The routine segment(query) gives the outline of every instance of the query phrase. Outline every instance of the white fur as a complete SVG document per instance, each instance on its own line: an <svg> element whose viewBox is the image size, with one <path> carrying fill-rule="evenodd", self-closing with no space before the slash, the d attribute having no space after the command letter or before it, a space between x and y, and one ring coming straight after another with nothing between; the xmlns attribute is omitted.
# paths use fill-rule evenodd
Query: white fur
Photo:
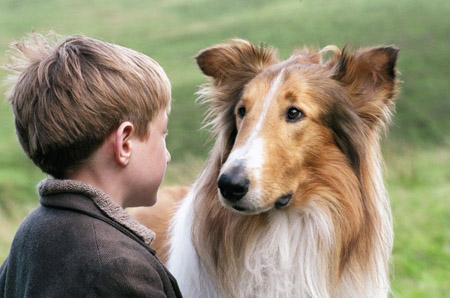
<svg viewBox="0 0 450 298"><path fill-rule="evenodd" d="M262 166L264 162L264 140L259 137L234 150L230 155L226 163L227 167L224 165L222 172L223 173L227 171L227 169L240 164L245 167L246 170L250 175L252 183L248 193L240 200L234 204L246 209L249 214L262 212L266 211L266 206L261 206L260 200L262 191L261 186L261 178ZM220 199L225 206L231 203L225 199L220 194Z"/></svg>
<svg viewBox="0 0 450 298"><path fill-rule="evenodd" d="M223 166L221 172L222 173L242 162L244 162L246 167L253 171L253 177L261 178L260 172L264 163L264 143L262 138L259 138L259 134L272 102L275 97L275 95L281 84L284 71L284 68L271 83L270 88L265 98L262 112L255 127L252 130L246 142L243 146L234 149Z"/></svg>
<svg viewBox="0 0 450 298"><path fill-rule="evenodd" d="M193 224L195 220L194 201L199 191L195 185L175 215L171 228L172 234L168 266L178 281L184 297L190 298L205 297L210 298L229 297L250 298L254 297L351 298L386 298L389 292L388 260L391 252L393 239L392 221L388 199L382 177L382 168L378 148L374 147L368 153L368 161L375 163L370 165L371 173L370 180L372 184L368 191L372 194L382 223L373 242L373 266L364 272L348 266L343 271L338 282L333 285L334 272L330 272L331 265L336 259L335 233L332 212L324 208L320 202L328 199L319 197L310 198L307 204L302 209L280 210L275 209L268 211L269 218L267 224L258 228L243 242L244 252L243 261L238 263L237 277L233 267L223 272L214 273L214 268L207 269L202 264L192 241ZM247 162L257 175L257 170L265 161L260 159L264 154L264 141L258 134L277 88L281 81L281 73L272 84L265 101L263 111L255 129L243 148L235 148L222 169L234 162ZM230 293L220 293L217 286L221 279L229 283L222 288L232 289ZM201 175L198 181L209 178ZM255 152L260 157L254 157Z"/></svg>
<svg viewBox="0 0 450 298"><path fill-rule="evenodd" d="M214 287L215 283L199 263L199 258L193 246L192 240L193 192L185 200L175 217L173 224L172 245L168 267L178 281L183 295L188 298L207 297L319 297L330 298L328 284L327 261L333 245L333 227L330 216L318 209L312 204L299 214L294 211L287 212L276 210L272 211L268 226L257 231L258 235L250 238L256 240L246 244L245 255L240 274L240 283L232 286L235 292L219 295Z"/></svg>
<svg viewBox="0 0 450 298"><path fill-rule="evenodd" d="M282 69L275 79L271 82L269 91L266 96L264 101L263 110L257 123L253 130L251 135L250 138L255 138L259 133L262 128L262 126L269 110L269 108L271 104L275 97L276 93L281 85L282 83L282 77L284 73L284 69Z"/></svg>
<svg viewBox="0 0 450 298"><path fill-rule="evenodd" d="M167 265L169 270L176 278L181 291L184 297L212 297L210 298L220 297L217 292L210 277L200 262L192 241L192 225L194 214L194 201L196 190L195 186L184 199L180 207L176 213L171 224L171 238L168 264Z"/></svg>
<svg viewBox="0 0 450 298"><path fill-rule="evenodd" d="M241 166L245 167L246 172L250 175L252 183L248 193L236 204L246 208L249 214L268 211L272 206L263 206L260 201L261 197L262 176L261 174L265 160L265 140L259 135L267 115L272 102L275 98L276 93L282 83L282 79L284 71L284 68L271 83L269 90L264 100L263 108L257 123L251 132L245 144L233 150L222 167L221 174L226 172L237 166ZM230 204L220 196L222 201L225 205Z"/></svg>
<svg viewBox="0 0 450 298"><path fill-rule="evenodd" d="M315 211L309 211L298 213L294 211L286 212L276 210L271 213L270 220L267 229L261 229L256 237L251 238L257 240L246 245L245 262L241 274L241 283L234 287L235 291L229 297L328 297L327 270L326 262L328 250L332 245L332 225L326 215ZM319 232L318 228L323 230Z"/></svg>
<svg viewBox="0 0 450 298"><path fill-rule="evenodd" d="M275 210L271 211L268 225L260 229L251 237L252 241L246 243L244 262L240 268L239 278L231 277L229 281L240 281L232 286L233 292L219 294L214 286L215 282L200 263L199 258L193 246L192 240L193 192L186 199L176 215L173 225L172 246L168 265L169 269L177 279L183 295L188 298L205 297L255 297L311 297L315 298L352 297L364 297L371 298L386 297L389 289L387 281L373 277L369 271L366 276L352 276L353 272L344 271L338 288L331 288L330 281L331 272L328 265L333 259L332 253L334 249L334 233L331 213L321 209L314 203L321 198L313 198L307 206L301 211L292 211ZM364 280L362 284L355 284L355 278ZM380 256L381 266L385 257Z"/></svg>

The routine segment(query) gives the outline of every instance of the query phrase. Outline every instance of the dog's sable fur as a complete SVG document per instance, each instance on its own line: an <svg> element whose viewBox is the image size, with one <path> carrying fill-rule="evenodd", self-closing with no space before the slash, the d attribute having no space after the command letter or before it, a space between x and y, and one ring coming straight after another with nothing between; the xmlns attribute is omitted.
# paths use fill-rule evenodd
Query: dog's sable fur
<svg viewBox="0 0 450 298"><path fill-rule="evenodd" d="M199 94L209 108L208 121L216 141L205 167L173 219L168 266L179 282L183 294L188 297L386 297L389 291L389 261L393 239L391 212L382 176L382 160L380 152L380 136L389 123L398 89L396 66L398 48L387 46L360 49L355 51L329 46L321 51L306 49L295 52L288 60L280 61L274 48L253 45L248 41L236 39L201 51L197 57L197 64L210 81L201 87ZM220 175L237 171L249 179L248 192L238 201L226 199L217 187ZM335 53L333 58L322 62L322 54L330 49ZM285 198L283 204L279 204L279 198Z"/></svg>

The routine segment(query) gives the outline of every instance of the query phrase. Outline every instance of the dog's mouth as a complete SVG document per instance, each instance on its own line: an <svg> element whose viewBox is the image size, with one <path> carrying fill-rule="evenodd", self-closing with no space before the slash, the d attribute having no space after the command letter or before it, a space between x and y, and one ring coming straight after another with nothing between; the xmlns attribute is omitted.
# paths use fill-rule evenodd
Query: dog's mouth
<svg viewBox="0 0 450 298"><path fill-rule="evenodd" d="M279 210L284 208L288 206L294 194L290 193L289 193L278 198L273 205L271 205L261 208L254 208L250 207L240 203L242 202L237 202L232 204L228 204L228 207L230 207L236 211L240 213L248 215L257 214L261 213L266 212L274 208Z"/></svg>
<svg viewBox="0 0 450 298"><path fill-rule="evenodd" d="M290 194L284 195L278 198L275 203L275 207L278 209L279 209L283 208L287 206L291 200L293 196L291 192Z"/></svg>
<svg viewBox="0 0 450 298"><path fill-rule="evenodd" d="M237 203L226 206L229 208L231 207L234 211L236 211L241 214L246 215L254 215L263 213L268 211L273 208L269 207L261 207L247 206Z"/></svg>
<svg viewBox="0 0 450 298"><path fill-rule="evenodd" d="M247 210L248 209L237 205L234 205L231 207L237 211L242 212L246 212Z"/></svg>

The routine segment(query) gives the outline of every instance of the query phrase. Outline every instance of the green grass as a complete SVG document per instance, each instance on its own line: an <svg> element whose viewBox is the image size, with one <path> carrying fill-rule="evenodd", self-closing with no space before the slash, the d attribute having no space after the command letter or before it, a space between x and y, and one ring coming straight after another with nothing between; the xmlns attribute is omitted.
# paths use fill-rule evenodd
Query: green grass
<svg viewBox="0 0 450 298"><path fill-rule="evenodd" d="M426 151L413 151L405 150L403 156L396 155L388 155L387 160L388 167L387 176L388 191L391 197L394 219L395 242L393 258L394 270L393 280L394 292L398 293L398 297L446 297L450 291L449 277L450 267L450 205L448 201L450 193L450 167L443 165L450 165L450 154L446 148Z"/></svg>
<svg viewBox="0 0 450 298"><path fill-rule="evenodd" d="M450 46L450 2L445 0L420 1L416 0L278 0L252 0L242 1L196 0L190 1L172 0L158 1L122 0L109 1L103 0L2 0L0 4L0 62L4 62L3 54L11 42L34 30L41 33L52 30L64 35L80 33L133 48L153 57L163 66L172 82L174 102L173 111L170 118L168 145L173 158L164 184L189 184L197 175L211 144L206 143L207 133L200 130L204 109L195 103L195 92L204 79L194 62L193 56L201 49L234 37L246 38L256 43L263 42L278 48L280 56L286 58L297 46L312 45L320 47L330 44L341 46L350 43L353 47L383 44L394 44L401 48L398 66L402 74L402 92L397 104L397 113L384 147L387 169L387 183L392 202L395 226L394 271L392 279L395 297L443 297L450 292L448 277L450 270L450 185L450 97L450 59L448 53ZM44 177L25 157L15 137L13 119L7 103L0 102L0 109L0 256L0 262L6 257L14 233L23 217L37 204L36 183ZM0 80L4 79L5 73L0 71Z"/></svg>

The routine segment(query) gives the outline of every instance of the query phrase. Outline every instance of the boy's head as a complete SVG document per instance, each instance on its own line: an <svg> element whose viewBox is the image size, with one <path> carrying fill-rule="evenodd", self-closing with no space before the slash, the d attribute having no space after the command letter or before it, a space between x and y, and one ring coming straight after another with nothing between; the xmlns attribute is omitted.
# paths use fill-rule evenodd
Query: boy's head
<svg viewBox="0 0 450 298"><path fill-rule="evenodd" d="M72 36L62 39L54 34L44 36L33 33L28 37L12 45L9 55L11 63L4 67L13 73L8 80L13 85L7 97L11 103L15 118L16 131L20 142L25 152L41 170L57 178L64 178L68 176L87 160L109 135L125 121L131 122L134 126L136 134L143 140L148 137L149 123L163 110L169 113L171 97L170 83L162 68L152 59L145 55L126 48L79 35Z"/></svg>

